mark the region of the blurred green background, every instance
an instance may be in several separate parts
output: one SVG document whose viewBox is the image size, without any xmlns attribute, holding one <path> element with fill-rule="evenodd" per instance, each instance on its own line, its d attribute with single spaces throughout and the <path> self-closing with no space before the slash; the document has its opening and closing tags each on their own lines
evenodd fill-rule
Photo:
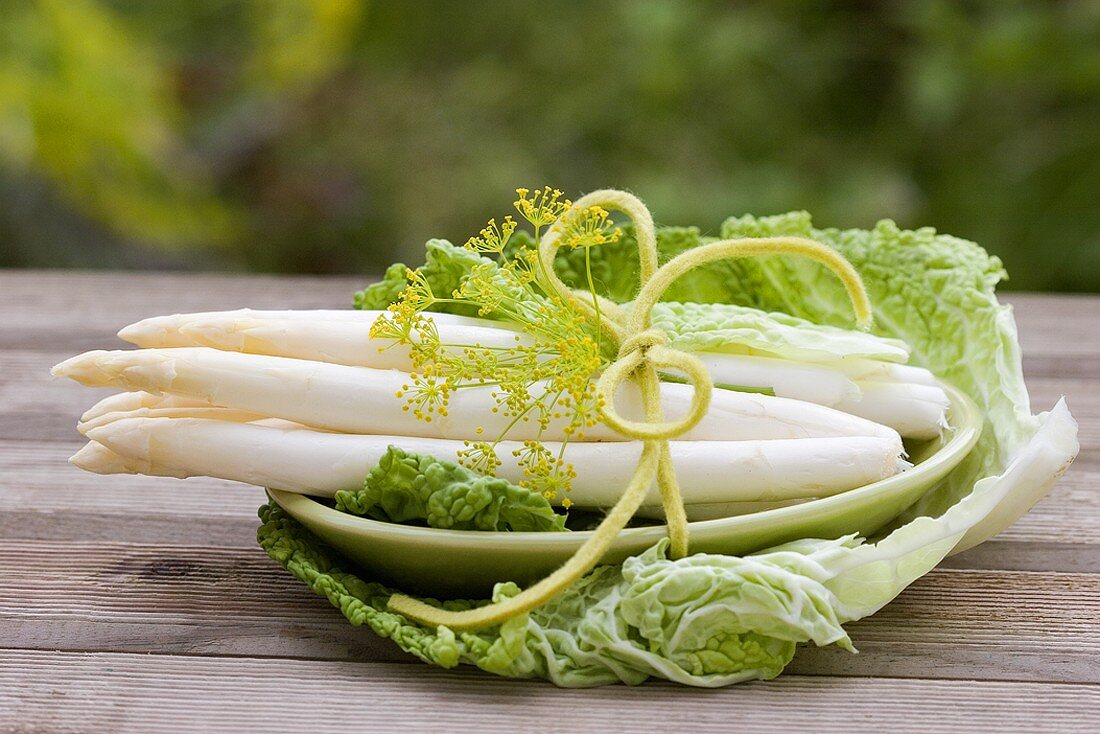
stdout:
<svg viewBox="0 0 1100 734">
<path fill-rule="evenodd" d="M 648 202 L 660 224 L 696 224 L 713 233 L 726 215 L 808 209 L 819 226 L 868 226 L 887 216 L 907 227 L 927 225 L 978 241 L 1007 262 L 1013 289 L 1100 291 L 1100 2 L 935 1 L 742 3 L 662 0 L 550 2 L 291 0 L 152 2 L 144 0 L 0 0 L 0 266 L 200 269 L 372 274 L 393 260 L 417 259 L 423 241 L 435 235 L 462 241 L 489 217 L 507 211 L 515 187 L 550 183 L 574 194 L 604 186 L 628 187 Z"/>
</svg>

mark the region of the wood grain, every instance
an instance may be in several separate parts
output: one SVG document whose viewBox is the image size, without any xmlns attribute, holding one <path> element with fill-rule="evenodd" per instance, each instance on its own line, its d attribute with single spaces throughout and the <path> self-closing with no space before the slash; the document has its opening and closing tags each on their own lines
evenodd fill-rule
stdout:
<svg viewBox="0 0 1100 734">
<path fill-rule="evenodd" d="M 213 732 L 328 731 L 502 732 L 653 731 L 730 732 L 840 731 L 851 732 L 916 731 L 927 732 L 1026 731 L 1037 732 L 1096 732 L 1100 726 L 1100 689 L 1062 684 L 810 677 L 790 675 L 768 683 L 755 683 L 713 691 L 688 690 L 665 684 L 564 691 L 535 682 L 514 681 L 503 685 L 479 671 L 446 672 L 416 665 L 235 658 L 210 659 L 161 655 L 0 651 L 0 708 L 28 726 L 7 731 Z"/>
<path fill-rule="evenodd" d="M 313 595 L 258 550 L 184 545 L 140 545 L 99 542 L 0 541 L 0 575 L 7 589 L 0 599 L 0 647 L 97 651 L 123 650 L 205 654 L 264 655 L 358 659 L 367 651 L 387 650 L 391 660 L 398 654 L 366 631 L 348 626 L 326 601 Z M 936 677 L 997 678 L 1029 681 L 1100 682 L 1100 624 L 1100 574 L 968 571 L 940 569 L 917 582 L 879 614 L 848 626 L 860 654 L 855 656 L 836 649 L 801 648 L 793 667 L 799 673 L 917 677 L 927 675 L 929 659 L 935 659 Z"/>
<path fill-rule="evenodd" d="M 85 348 L 124 348 L 113 333 L 127 323 L 152 314 L 242 307 L 345 307 L 366 278 L 307 278 L 0 271 L 0 731 L 110 731 L 393 730 L 399 722 L 406 731 L 663 730 L 681 719 L 694 730 L 979 731 L 983 730 L 1100 731 L 1100 446 L 1100 297 L 1008 296 L 1016 311 L 1034 409 L 1046 409 L 1064 393 L 1081 425 L 1082 457 L 1046 500 L 998 538 L 947 561 L 875 616 L 849 626 L 858 656 L 832 648 L 802 648 L 783 679 L 705 693 L 662 684 L 564 692 L 540 683 L 503 682 L 475 671 L 441 672 L 411 661 L 388 642 L 347 624 L 339 613 L 268 560 L 253 540 L 262 491 L 230 482 L 87 475 L 64 461 L 82 444 L 73 426 L 78 415 L 103 393 L 49 380 L 50 365 Z"/>
</svg>

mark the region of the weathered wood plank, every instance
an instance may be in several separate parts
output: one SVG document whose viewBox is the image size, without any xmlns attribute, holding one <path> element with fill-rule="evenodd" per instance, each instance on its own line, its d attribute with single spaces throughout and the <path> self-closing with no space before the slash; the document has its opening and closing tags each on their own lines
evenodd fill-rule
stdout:
<svg viewBox="0 0 1100 734">
<path fill-rule="evenodd" d="M 692 732 L 842 731 L 849 732 L 913 731 L 960 732 L 1027 730 L 1037 732 L 1091 732 L 1100 727 L 1100 692 L 1096 688 L 1052 683 L 956 682 L 885 679 L 787 677 L 764 684 L 750 684 L 714 691 L 675 689 L 663 683 L 633 688 L 618 686 L 584 691 L 553 689 L 539 682 L 498 683 L 479 671 L 452 673 L 415 666 L 288 660 L 206 659 L 120 654 L 56 654 L 6 650 L 0 656 L 0 722 L 7 730 L 148 732 L 219 731 L 438 731 L 474 730 L 485 732 L 667 731 L 674 721 L 687 722 Z"/>
<path fill-rule="evenodd" d="M 0 573 L 6 591 L 0 598 L 0 647 L 19 648 L 327 658 L 345 660 L 400 659 L 396 650 L 367 631 L 348 625 L 326 601 L 314 596 L 256 548 L 246 549 L 174 545 L 143 546 L 103 542 L 0 541 Z M 839 650 L 802 648 L 793 668 L 800 673 L 862 676 L 988 678 L 1034 681 L 1100 682 L 1100 628 L 1094 622 L 1100 614 L 1100 574 L 1076 574 L 937 570 L 905 591 L 896 601 L 869 619 L 850 625 L 850 635 L 861 653 L 854 656 Z"/>
<path fill-rule="evenodd" d="M 350 308 L 354 292 L 378 276 L 317 277 L 226 274 L 151 273 L 124 272 L 0 270 L 0 311 L 7 316 L 7 327 L 23 328 L 55 325 L 88 326 L 116 330 L 125 323 L 152 315 L 185 312 L 215 308 Z"/>
<path fill-rule="evenodd" d="M 81 471 L 66 461 L 83 443 L 79 441 L 44 443 L 0 439 L 0 513 L 32 508 L 47 513 L 83 513 L 96 511 L 129 515 L 144 515 L 150 512 L 171 513 L 194 518 L 207 518 L 219 516 L 252 517 L 265 496 L 262 489 L 240 483 L 208 478 L 179 479 L 130 475 L 99 475 Z"/>
<path fill-rule="evenodd" d="M 17 441 L 0 439 L 0 538 L 71 540 L 247 547 L 253 547 L 257 508 L 266 501 L 262 488 L 222 480 L 199 478 L 185 480 L 127 475 L 102 476 L 83 472 L 66 462 L 82 443 Z"/>
<path fill-rule="evenodd" d="M 1076 295 L 1003 293 L 998 297 L 1004 302 L 1012 305 L 1019 332 L 1023 353 L 1039 359 L 1045 356 L 1071 357 L 1076 356 L 1090 358 L 1093 365 L 1091 375 L 1095 377 L 1098 373 L 1095 357 L 1100 356 L 1100 340 L 1097 340 L 1095 315 L 1100 313 L 1100 295 Z"/>
</svg>

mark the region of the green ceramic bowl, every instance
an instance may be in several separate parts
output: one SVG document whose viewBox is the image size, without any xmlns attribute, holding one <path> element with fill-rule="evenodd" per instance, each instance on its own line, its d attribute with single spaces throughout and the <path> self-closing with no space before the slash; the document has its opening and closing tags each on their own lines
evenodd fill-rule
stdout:
<svg viewBox="0 0 1100 734">
<path fill-rule="evenodd" d="M 524 585 L 545 576 L 563 563 L 591 534 L 587 531 L 563 533 L 453 531 L 386 523 L 339 512 L 308 496 L 269 489 L 269 495 L 283 509 L 361 568 L 367 578 L 393 584 L 406 591 L 427 593 L 435 597 L 485 598 L 496 581 L 511 580 Z M 984 418 L 975 403 L 959 390 L 945 385 L 950 401 L 948 420 L 950 428 L 942 439 L 908 447 L 914 468 L 883 480 L 838 495 L 759 512 L 690 523 L 690 547 L 693 552 L 743 554 L 804 537 L 835 538 L 852 532 L 868 535 L 883 527 L 945 476 L 967 455 L 979 438 Z M 666 535 L 663 525 L 624 529 L 602 561 L 613 564 L 645 550 Z"/>
</svg>

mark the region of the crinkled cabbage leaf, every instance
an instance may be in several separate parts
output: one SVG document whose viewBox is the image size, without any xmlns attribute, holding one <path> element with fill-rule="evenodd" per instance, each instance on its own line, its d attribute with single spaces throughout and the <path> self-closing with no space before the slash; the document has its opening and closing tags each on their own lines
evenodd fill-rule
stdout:
<svg viewBox="0 0 1100 734">
<path fill-rule="evenodd" d="M 652 676 L 694 685 L 717 686 L 745 680 L 775 678 L 792 658 L 797 642 L 834 643 L 852 649 L 837 613 L 834 594 L 824 585 L 830 574 L 809 555 L 791 551 L 744 558 L 701 554 L 674 561 L 666 559 L 667 540 L 617 566 L 600 566 L 550 603 L 489 630 L 457 633 L 444 627 L 428 629 L 385 609 L 391 589 L 362 579 L 342 568 L 342 558 L 272 502 L 260 509 L 259 542 L 265 551 L 318 594 L 328 598 L 354 625 L 365 625 L 424 661 L 449 668 L 464 662 L 507 677 L 545 677 L 564 687 L 588 687 L 620 681 L 637 684 Z M 492 599 L 497 600 L 520 591 L 514 583 L 497 583 Z M 449 609 L 464 609 L 485 602 L 449 601 L 442 604 Z M 822 551 L 853 544 L 851 537 L 821 544 Z"/>
<path fill-rule="evenodd" d="M 424 455 L 409 453 L 396 446 L 390 446 L 367 476 L 362 487 L 356 490 L 341 490 L 335 494 L 336 510 L 390 522 L 423 521 L 430 527 L 443 529 L 489 531 L 565 531 L 565 517 L 555 513 L 548 500 L 540 494 L 498 478 L 475 473 L 455 463 Z"/>
</svg>

